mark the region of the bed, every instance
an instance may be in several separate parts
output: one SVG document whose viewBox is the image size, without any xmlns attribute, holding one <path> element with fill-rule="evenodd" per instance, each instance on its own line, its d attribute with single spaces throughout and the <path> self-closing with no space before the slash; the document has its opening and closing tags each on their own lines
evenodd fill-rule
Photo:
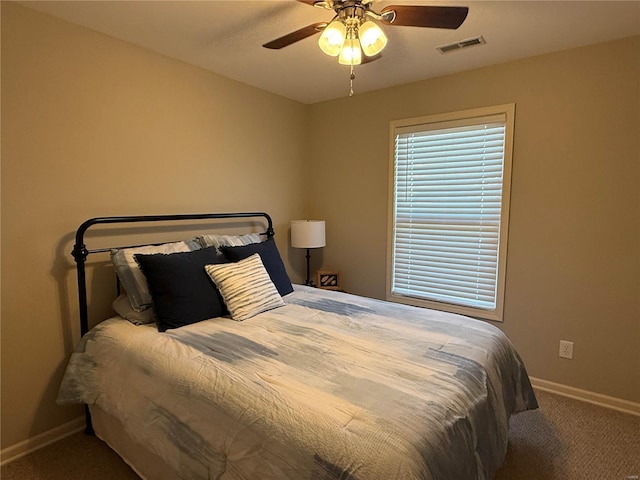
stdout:
<svg viewBox="0 0 640 480">
<path fill-rule="evenodd" d="M 73 254 L 78 264 L 80 311 L 83 336 L 70 358 L 59 393 L 59 404 L 83 403 L 88 406 L 88 431 L 94 431 L 145 479 L 385 480 L 416 479 L 493 479 L 507 451 L 509 418 L 514 413 L 538 407 L 523 363 L 504 333 L 488 323 L 462 316 L 289 283 L 274 242 L 271 218 L 265 213 L 236 214 L 203 214 L 197 218 L 245 218 L 257 215 L 268 223 L 259 236 L 228 235 L 229 244 L 187 246 L 185 251 L 134 254 L 135 261 L 148 281 L 151 309 L 156 315 L 153 322 L 134 322 L 123 312 L 88 329 L 84 264 L 91 251 L 84 246 L 83 235 L 93 224 L 150 221 L 183 221 L 194 216 L 110 217 L 89 220 L 79 227 Z M 198 268 L 222 307 L 222 314 L 182 324 L 182 315 L 198 318 L 212 313 L 205 308 L 193 317 L 193 289 L 202 294 L 186 274 Z M 182 291 L 183 297 L 166 294 L 172 287 Z"/>
</svg>

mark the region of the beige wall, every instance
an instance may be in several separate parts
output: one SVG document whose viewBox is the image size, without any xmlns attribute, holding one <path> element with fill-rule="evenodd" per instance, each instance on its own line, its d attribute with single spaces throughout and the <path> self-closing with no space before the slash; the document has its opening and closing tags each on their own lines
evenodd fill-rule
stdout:
<svg viewBox="0 0 640 480">
<path fill-rule="evenodd" d="M 314 105 L 310 109 L 311 140 L 308 177 L 315 179 L 310 214 L 327 221 L 327 240 L 323 268 L 342 270 L 344 287 L 355 293 L 384 299 L 387 222 L 389 124 L 391 120 L 514 102 L 516 113 L 504 323 L 497 325 L 508 334 L 524 358 L 531 376 L 632 401 L 640 402 L 640 112 L 640 37 L 628 39 L 519 61 Z M 575 341 L 573 361 L 558 358 L 559 340 Z"/>
<path fill-rule="evenodd" d="M 640 401 L 640 144 L 640 39 L 636 38 L 512 63 L 307 107 L 12 4 L 2 1 L 2 448 L 10 446 L 78 416 L 80 409 L 55 407 L 54 400 L 66 359 L 77 336 L 75 273 L 70 254 L 73 233 L 81 220 L 97 215 L 245 210 L 265 210 L 273 214 L 279 246 L 294 281 L 304 278 L 304 253 L 287 248 L 288 220 L 307 216 L 327 219 L 327 247 L 313 252 L 314 265 L 343 271 L 344 286 L 352 292 L 380 298 L 384 297 L 388 175 L 388 129 L 390 120 L 511 102 L 517 104 L 508 271 L 504 329 L 517 346 L 533 376 L 633 401 Z M 559 360 L 557 353 L 559 339 L 575 341 L 574 361 Z M 348 127 L 349 137 L 335 135 Z"/>
<path fill-rule="evenodd" d="M 9 446 L 77 417 L 82 409 L 57 407 L 54 402 L 65 361 L 74 341 L 77 319 L 75 272 L 71 257 L 72 235 L 79 223 L 90 217 L 106 215 L 261 210 L 272 214 L 283 256 L 288 259 L 287 238 L 289 221 L 302 215 L 302 166 L 300 160 L 305 154 L 305 106 L 244 85 L 10 3 L 2 3 L 2 447 Z"/>
</svg>

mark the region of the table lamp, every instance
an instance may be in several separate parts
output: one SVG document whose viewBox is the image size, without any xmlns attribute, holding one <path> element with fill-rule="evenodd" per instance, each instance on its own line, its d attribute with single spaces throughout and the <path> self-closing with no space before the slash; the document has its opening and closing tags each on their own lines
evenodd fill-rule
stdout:
<svg viewBox="0 0 640 480">
<path fill-rule="evenodd" d="M 310 286 L 315 286 L 310 277 L 310 249 L 323 247 L 326 245 L 325 240 L 325 221 L 317 220 L 293 220 L 291 223 L 291 246 L 295 248 L 306 248 L 306 276 L 305 285 Z"/>
</svg>

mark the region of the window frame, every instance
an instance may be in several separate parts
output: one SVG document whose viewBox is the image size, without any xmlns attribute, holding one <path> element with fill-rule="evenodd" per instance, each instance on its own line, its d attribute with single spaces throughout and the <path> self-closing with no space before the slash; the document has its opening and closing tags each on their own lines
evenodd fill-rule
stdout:
<svg viewBox="0 0 640 480">
<path fill-rule="evenodd" d="M 386 300 L 394 302 L 435 309 L 499 322 L 503 322 L 509 223 L 514 129 L 515 123 L 515 103 L 486 107 L 390 121 L 389 154 L 389 189 L 388 202 Z M 497 266 L 496 304 L 493 310 L 429 300 L 393 293 L 394 256 L 395 238 L 395 210 L 396 194 L 395 190 L 396 178 L 395 166 L 396 130 L 404 128 L 425 125 L 427 131 L 433 129 L 433 125 L 451 123 L 450 128 L 462 123 L 472 125 L 474 120 L 497 115 L 505 115 L 505 133 L 500 221 Z"/>
</svg>

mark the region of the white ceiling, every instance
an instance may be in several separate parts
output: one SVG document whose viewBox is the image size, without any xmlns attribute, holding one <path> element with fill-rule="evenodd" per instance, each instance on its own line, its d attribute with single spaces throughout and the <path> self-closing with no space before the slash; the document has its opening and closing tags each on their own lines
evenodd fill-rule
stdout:
<svg viewBox="0 0 640 480">
<path fill-rule="evenodd" d="M 292 0 L 273 0 L 251 1 L 240 0 L 176 1 L 139 0 L 135 1 L 26 1 L 24 5 L 256 87 L 308 104 L 349 95 L 349 67 L 338 65 L 337 60 L 322 53 L 317 46 L 317 35 L 280 50 L 266 50 L 262 44 L 309 24 L 332 19 L 332 12 Z M 383 26 L 389 41 L 382 58 L 374 62 L 356 67 L 355 92 L 364 92 L 541 54 L 640 34 L 640 1 L 485 1 L 465 0 L 453 1 L 375 0 L 373 10 L 380 11 L 385 5 L 452 5 L 469 7 L 469 13 L 461 28 L 454 30 L 391 26 Z M 435 47 L 479 35 L 485 38 L 486 44 L 444 54 L 438 52 Z"/>
</svg>

